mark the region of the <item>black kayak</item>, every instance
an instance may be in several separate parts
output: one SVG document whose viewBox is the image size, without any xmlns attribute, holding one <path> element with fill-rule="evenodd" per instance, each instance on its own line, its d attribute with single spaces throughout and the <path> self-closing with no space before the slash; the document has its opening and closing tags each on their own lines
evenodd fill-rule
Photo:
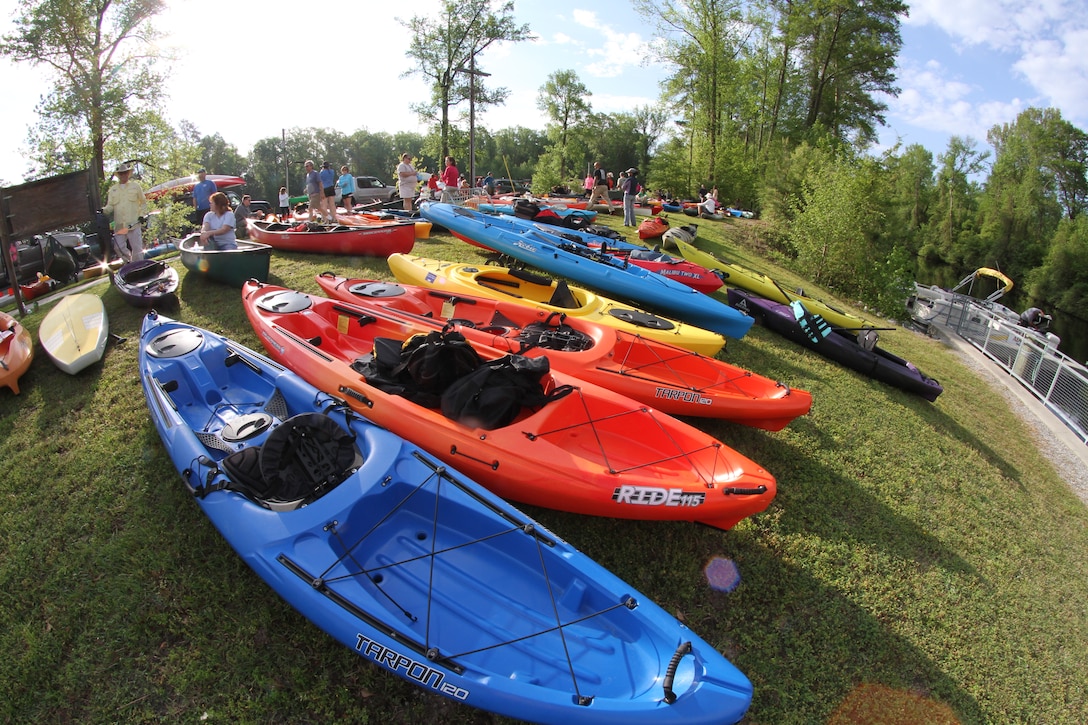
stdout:
<svg viewBox="0 0 1088 725">
<path fill-rule="evenodd" d="M 807 311 L 800 302 L 794 302 L 792 306 L 758 296 L 744 290 L 729 288 L 727 294 L 730 305 L 754 318 L 756 322 L 794 342 L 857 372 L 924 398 L 932 403 L 944 390 L 937 380 L 925 375 L 912 363 L 878 347 L 868 331 L 864 337 L 833 329 L 821 316 Z"/>
</svg>

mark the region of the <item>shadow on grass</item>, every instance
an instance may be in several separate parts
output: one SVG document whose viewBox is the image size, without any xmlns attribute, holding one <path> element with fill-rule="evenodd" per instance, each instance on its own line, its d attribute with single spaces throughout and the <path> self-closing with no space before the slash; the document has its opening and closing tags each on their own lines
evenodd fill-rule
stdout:
<svg viewBox="0 0 1088 725">
<path fill-rule="evenodd" d="M 860 682 L 878 683 L 931 698 L 951 706 L 961 722 L 985 722 L 987 718 L 977 701 L 909 640 L 896 634 L 889 622 L 882 621 L 835 589 L 814 578 L 803 569 L 785 562 L 781 554 L 763 545 L 757 533 L 740 532 L 730 541 L 733 557 L 741 563 L 743 583 L 735 602 L 721 597 L 714 598 L 718 616 L 727 615 L 732 620 L 737 652 L 735 662 L 753 682 L 755 693 L 750 715 L 757 722 L 824 722 Z M 744 609 L 741 617 L 735 609 Z"/>
<path fill-rule="evenodd" d="M 764 374 L 772 369 L 779 378 L 795 381 L 797 387 L 820 390 L 834 375 L 855 376 L 866 383 L 873 398 L 866 405 L 881 405 L 891 403 L 901 403 L 907 405 L 932 428 L 945 431 L 952 437 L 965 443 L 978 452 L 1007 478 L 1023 488 L 1020 471 L 1008 462 L 1006 458 L 937 405 L 926 403 L 920 398 L 846 368 L 759 326 L 753 326 L 750 344 L 738 343 L 744 347 L 732 359 L 733 364 Z M 782 345 L 792 352 L 809 355 L 805 369 L 791 364 L 781 353 Z M 814 398 L 814 407 L 819 404 L 819 393 Z M 782 370 L 791 371 L 792 375 L 782 376 Z M 825 374 L 816 374 L 817 369 Z M 824 364 L 816 365 L 817 360 Z"/>
<path fill-rule="evenodd" d="M 853 479 L 828 464 L 817 452 L 835 444 L 828 442 L 818 446 L 800 445 L 765 432 L 733 426 L 727 431 L 707 429 L 713 435 L 756 461 L 773 461 L 772 473 L 778 482 L 778 491 L 773 506 L 779 509 L 775 530 L 783 534 L 796 533 L 812 534 L 824 540 L 863 545 L 886 552 L 898 558 L 915 562 L 922 568 L 938 566 L 949 571 L 975 576 L 977 572 L 974 567 L 911 519 L 896 512 Z M 807 438 L 820 436 L 820 428 L 810 419 L 801 419 L 790 424 L 799 428 Z M 765 455 L 773 447 L 773 457 Z"/>
<path fill-rule="evenodd" d="M 813 576 L 786 550 L 767 543 L 766 531 L 747 524 L 729 532 L 679 522 L 649 522 L 594 518 L 524 506 L 525 511 L 642 592 L 655 592 L 653 599 L 737 665 L 754 684 L 754 700 L 744 723 L 817 723 L 826 721 L 860 683 L 874 683 L 934 699 L 951 707 L 961 722 L 985 722 L 988 718 L 977 701 L 910 640 L 895 633 L 894 622 L 884 621 L 840 591 Z M 702 568 L 713 555 L 727 556 L 737 563 L 742 577 L 740 586 L 729 595 L 709 589 Z M 877 532 L 881 522 L 871 522 L 868 537 L 895 547 Z M 807 504 L 787 503 L 786 524 L 775 529 L 789 533 L 791 510 Z M 964 566 L 953 553 L 942 553 L 945 565 Z M 922 532 L 913 532 L 923 541 L 907 548 L 912 550 L 932 544 Z M 827 536 L 849 536 L 849 531 L 825 529 Z M 880 516 L 896 518 L 878 506 L 869 505 Z"/>
<path fill-rule="evenodd" d="M 996 469 L 1007 479 L 1015 483 L 1022 491 L 1027 489 L 1020 471 L 1006 460 L 1006 458 L 991 447 L 983 440 L 960 424 L 956 419 L 943 410 L 937 407 L 930 407 L 919 414 L 934 428 L 947 432 L 950 437 L 963 442 L 971 448 L 977 451 Z"/>
</svg>

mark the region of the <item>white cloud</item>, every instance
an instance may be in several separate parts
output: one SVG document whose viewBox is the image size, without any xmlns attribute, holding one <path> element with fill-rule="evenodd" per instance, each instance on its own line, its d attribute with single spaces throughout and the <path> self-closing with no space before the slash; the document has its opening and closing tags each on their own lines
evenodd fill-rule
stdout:
<svg viewBox="0 0 1088 725">
<path fill-rule="evenodd" d="M 1031 3 L 1025 3 L 1019 0 L 915 0 L 910 3 L 909 17 L 903 20 L 905 25 L 921 26 L 932 25 L 941 29 L 955 41 L 968 45 L 983 45 L 996 50 L 1016 51 L 1026 39 L 1053 32 L 1055 26 L 1068 23 L 1076 23 L 1079 15 L 1083 13 L 1083 5 L 1075 0 L 1037 0 Z"/>
<path fill-rule="evenodd" d="M 1082 125 L 1088 123 L 1088 55 L 1083 51 L 1088 45 L 1088 28 L 1069 29 L 1057 37 L 1025 43 L 1021 57 L 1015 62 L 1014 67 L 1047 100 L 1047 104 L 1062 109 L 1065 120 Z"/>
<path fill-rule="evenodd" d="M 574 45 L 579 43 L 575 39 L 563 32 L 553 34 L 551 42 L 560 45 Z"/>
<path fill-rule="evenodd" d="M 586 28 L 595 29 L 600 26 L 596 12 L 582 9 L 575 9 L 572 13 L 572 17 L 574 22 Z"/>
<path fill-rule="evenodd" d="M 889 122 L 896 127 L 906 124 L 943 135 L 969 137 L 984 142 L 988 131 L 995 125 L 1012 121 L 1028 104 L 1018 98 L 995 101 L 985 88 L 961 80 L 936 61 L 929 61 L 921 67 L 906 63 L 899 68 L 901 92 L 897 98 L 886 98 L 889 108 Z"/>
<path fill-rule="evenodd" d="M 1088 44 L 1088 17 L 1082 0 L 1041 0 L 1030 4 L 1009 0 L 917 0 L 911 4 L 910 17 L 904 24 L 918 26 L 935 26 L 947 34 L 962 54 L 969 53 L 971 47 L 976 46 L 1006 54 L 1011 60 L 1009 72 L 1030 85 L 1037 94 L 1025 105 L 1017 100 L 1004 102 L 1005 109 L 1021 108 L 1028 104 L 1058 107 L 1069 122 L 1083 126 L 1088 123 L 1088 55 L 1083 51 Z M 991 95 L 1000 93 L 1000 85 L 988 90 Z M 991 72 L 999 82 L 1000 70 L 991 68 Z"/>
</svg>

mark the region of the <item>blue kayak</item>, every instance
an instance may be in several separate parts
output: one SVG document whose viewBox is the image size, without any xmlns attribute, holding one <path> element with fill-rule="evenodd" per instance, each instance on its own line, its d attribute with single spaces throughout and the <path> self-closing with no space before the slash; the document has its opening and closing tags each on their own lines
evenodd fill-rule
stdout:
<svg viewBox="0 0 1088 725">
<path fill-rule="evenodd" d="M 532 266 L 625 299 L 699 327 L 736 339 L 742 338 L 751 327 L 753 320 L 723 302 L 674 280 L 562 237 L 502 216 L 490 216 L 471 209 L 443 203 L 425 202 L 420 211 L 428 219 L 463 237 Z"/>
<path fill-rule="evenodd" d="M 139 357 L 140 377 L 152 420 L 188 491 L 225 539 L 258 575 L 306 618 L 362 657 L 426 690 L 501 715 L 545 723 L 733 723 L 743 717 L 753 694 L 748 679 L 716 650 L 638 592 L 524 514 L 408 442 L 354 414 L 342 400 L 316 390 L 293 373 L 253 351 L 216 334 L 151 313 L 143 320 Z"/>
</svg>

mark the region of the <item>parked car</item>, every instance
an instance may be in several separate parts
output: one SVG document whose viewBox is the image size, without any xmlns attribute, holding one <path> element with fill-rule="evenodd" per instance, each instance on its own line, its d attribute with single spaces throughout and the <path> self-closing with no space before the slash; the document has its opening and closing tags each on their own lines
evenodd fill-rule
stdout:
<svg viewBox="0 0 1088 725">
<path fill-rule="evenodd" d="M 530 188 L 526 184 L 519 181 L 514 181 L 504 178 L 495 179 L 494 189 L 496 195 L 519 195 L 530 192 Z"/>
<path fill-rule="evenodd" d="M 39 273 L 49 276 L 64 284 L 75 279 L 81 267 L 77 259 L 77 254 L 88 250 L 69 249 L 56 236 L 59 232 L 42 235 L 37 235 L 30 239 L 13 242 L 14 252 L 12 256 L 18 283 L 26 284 L 34 281 Z M 0 264 L 0 294 L 10 286 L 5 265 Z M 68 237 L 69 241 L 75 243 L 78 238 Z M 77 232 L 79 242 L 83 235 Z"/>
<path fill-rule="evenodd" d="M 365 204 L 377 201 L 388 202 L 398 197 L 399 193 L 397 187 L 387 184 L 377 177 L 369 176 L 356 176 L 356 191 L 354 195 L 356 204 Z"/>
<path fill-rule="evenodd" d="M 250 209 L 253 214 L 262 217 L 274 211 L 271 205 L 268 201 L 250 199 Z M 241 194 L 237 193 L 234 189 L 224 191 L 232 208 L 236 208 L 241 202 Z"/>
</svg>

